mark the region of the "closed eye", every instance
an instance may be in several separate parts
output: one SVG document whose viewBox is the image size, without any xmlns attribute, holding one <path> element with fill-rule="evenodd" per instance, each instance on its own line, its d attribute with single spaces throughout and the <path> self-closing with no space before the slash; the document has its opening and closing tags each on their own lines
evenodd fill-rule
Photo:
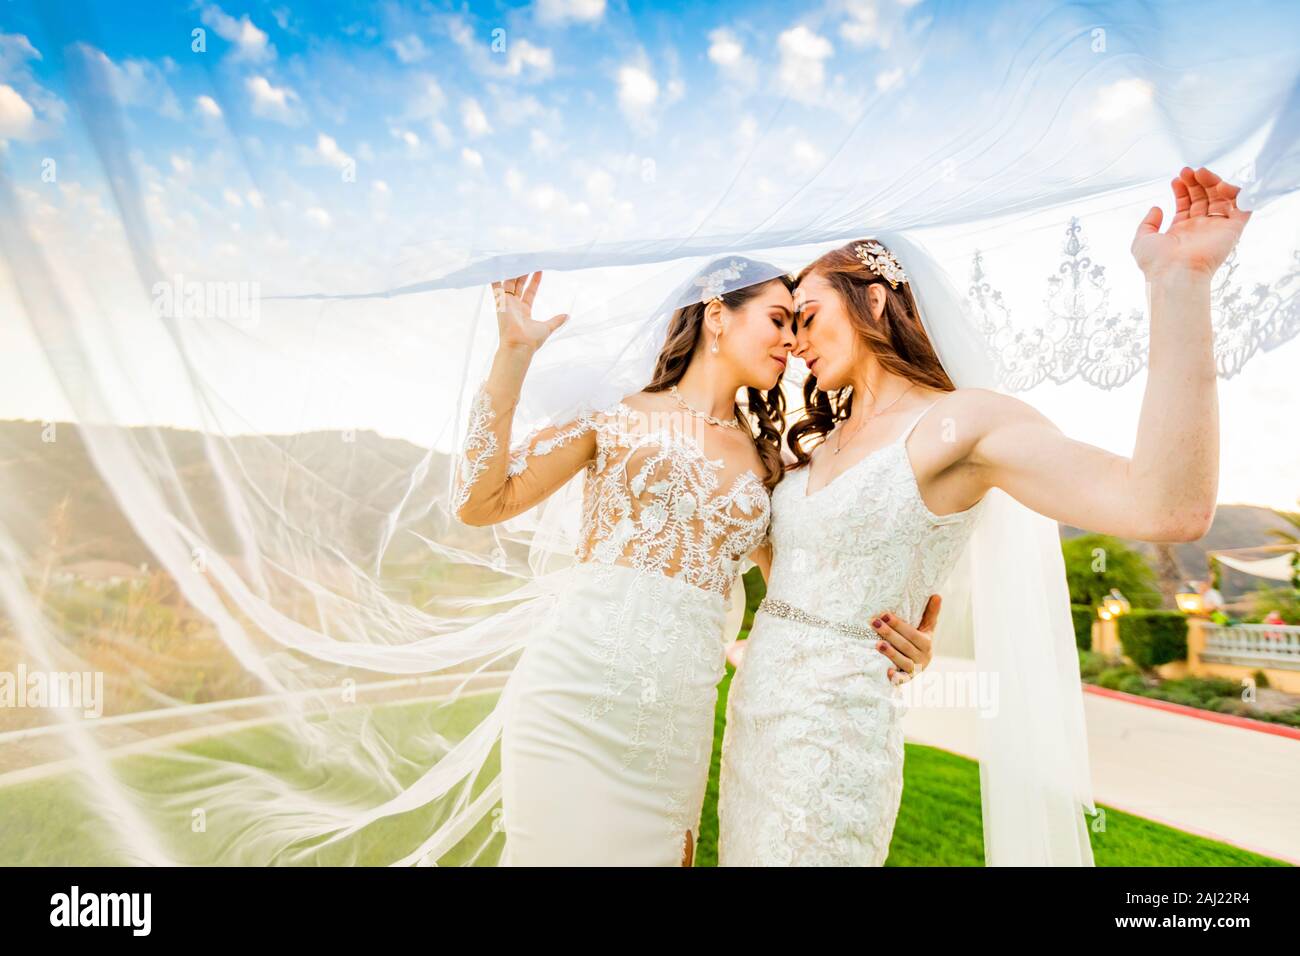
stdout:
<svg viewBox="0 0 1300 956">
<path fill-rule="evenodd" d="M 794 315 L 795 323 L 796 335 L 801 321 L 806 329 L 811 324 L 813 315 L 810 309 L 814 308 L 817 304 L 815 300 L 804 300 L 797 305 Z"/>
</svg>

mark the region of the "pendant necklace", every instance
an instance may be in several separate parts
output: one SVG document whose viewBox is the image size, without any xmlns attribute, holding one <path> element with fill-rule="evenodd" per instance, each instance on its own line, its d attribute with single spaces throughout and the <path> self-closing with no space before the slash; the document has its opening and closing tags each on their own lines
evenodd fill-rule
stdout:
<svg viewBox="0 0 1300 956">
<path fill-rule="evenodd" d="M 854 434 L 854 438 L 876 417 L 886 411 L 906 394 L 916 383 L 912 383 L 898 396 L 884 407 L 869 414 L 866 420 Z M 836 443 L 833 449 L 833 454 L 838 455 L 841 449 L 842 439 L 842 428 L 836 430 Z"/>
</svg>

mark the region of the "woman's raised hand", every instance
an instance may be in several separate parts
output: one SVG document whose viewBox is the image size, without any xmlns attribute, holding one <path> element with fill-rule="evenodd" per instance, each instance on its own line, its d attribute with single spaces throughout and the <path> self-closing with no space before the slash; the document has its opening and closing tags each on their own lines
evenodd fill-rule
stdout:
<svg viewBox="0 0 1300 956">
<path fill-rule="evenodd" d="M 548 320 L 533 320 L 532 307 L 543 274 L 539 271 L 529 275 L 492 283 L 492 288 L 499 326 L 499 342 L 501 347 L 535 351 L 569 318 L 567 314 L 557 315 Z"/>
<path fill-rule="evenodd" d="M 1159 232 L 1163 216 L 1160 207 L 1153 207 L 1139 225 L 1131 250 L 1137 262 L 1149 281 L 1168 275 L 1187 273 L 1213 275 L 1235 246 L 1251 213 L 1237 208 L 1235 200 L 1241 188 L 1225 181 L 1204 167 L 1194 171 L 1185 166 L 1171 182 L 1176 202 L 1176 213 L 1166 232 Z"/>
</svg>

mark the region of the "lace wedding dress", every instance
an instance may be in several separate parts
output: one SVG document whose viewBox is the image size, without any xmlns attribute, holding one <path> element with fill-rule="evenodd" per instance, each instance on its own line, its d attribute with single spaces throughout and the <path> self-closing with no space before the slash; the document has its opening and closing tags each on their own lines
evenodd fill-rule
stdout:
<svg viewBox="0 0 1300 956">
<path fill-rule="evenodd" d="M 902 789 L 903 749 L 901 691 L 887 678 L 890 661 L 875 648 L 876 638 L 846 632 L 886 608 L 914 624 L 964 548 L 984 500 L 959 514 L 935 515 L 923 503 L 906 449 L 906 439 L 933 402 L 893 442 L 871 453 L 823 487 L 808 495 L 808 466 L 786 476 L 772 493 L 772 562 L 766 598 L 754 620 L 742 662 L 729 691 L 720 780 L 720 865 L 881 865 L 887 856 Z"/>
<path fill-rule="evenodd" d="M 730 590 L 742 561 L 765 537 L 770 515 L 769 493 L 753 470 L 740 470 L 711 453 L 709 428 L 683 414 L 640 411 L 623 403 L 535 434 L 510 450 L 506 475 L 529 503 L 555 481 L 546 468 L 572 474 L 585 467 L 582 522 L 576 563 L 562 572 L 550 613 L 538 624 L 508 682 L 501 748 L 502 810 L 506 865 L 682 865 L 688 835 L 696 840 L 712 750 L 717 687 L 725 672 L 725 626 Z M 458 503 L 462 508 L 479 480 L 504 457 L 496 413 L 482 390 L 475 402 L 461 470 Z M 569 466 L 554 465 L 567 454 Z"/>
</svg>

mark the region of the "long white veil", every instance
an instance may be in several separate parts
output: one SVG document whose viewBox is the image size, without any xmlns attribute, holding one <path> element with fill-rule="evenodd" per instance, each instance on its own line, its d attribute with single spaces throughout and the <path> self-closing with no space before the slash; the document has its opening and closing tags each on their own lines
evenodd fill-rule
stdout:
<svg viewBox="0 0 1300 956">
<path fill-rule="evenodd" d="M 985 858 L 989 865 L 1062 866 L 1092 865 L 1093 856 L 1084 814 L 1094 812 L 1076 642 L 1057 523 L 1029 509 L 997 488 L 987 494 L 970 540 L 942 591 L 945 600 L 936 639 L 941 654 L 948 647 L 973 648 L 976 673 L 993 676 L 994 706 L 976 719 L 980 766 Z M 877 232 L 906 270 L 926 331 L 952 381 L 959 388 L 998 388 L 1002 385 L 992 344 L 980 334 L 968 297 L 961 295 L 946 272 L 916 242 L 900 234 Z"/>
<path fill-rule="evenodd" d="M 662 339 L 664 312 L 713 260 L 739 254 L 792 272 L 835 244 L 874 233 L 889 242 L 909 269 L 927 328 L 952 379 L 1049 398 L 1055 390 L 1089 396 L 1119 422 L 1134 422 L 1145 353 L 1144 290 L 1126 254 L 1134 226 L 1181 165 L 1206 165 L 1246 187 L 1239 202 L 1257 215 L 1215 288 L 1216 353 L 1223 378 L 1244 376 L 1300 331 L 1297 189 L 1300 185 L 1300 12 L 1292 5 L 1207 3 L 904 3 L 889 15 L 891 43 L 825 70 L 811 19 L 779 46 L 822 63 L 820 95 L 796 85 L 742 99 L 735 86 L 702 84 L 625 134 L 585 117 L 594 101 L 567 99 L 575 136 L 599 128 L 572 166 L 592 187 L 581 203 L 499 161 L 478 138 L 439 157 L 424 148 L 438 115 L 393 108 L 389 151 L 316 133 L 302 115 L 343 116 L 330 96 L 288 95 L 297 74 L 238 56 L 158 65 L 109 45 L 95 5 L 34 3 L 0 33 L 0 106 L 31 105 L 0 122 L 0 346 L 0 817 L 0 863 L 494 864 L 502 857 L 496 747 L 509 672 L 550 603 L 549 575 L 567 561 L 575 482 L 534 511 L 494 528 L 466 528 L 451 517 L 452 473 L 474 390 L 496 344 L 488 281 L 545 269 L 537 311 L 573 315 L 532 369 L 514 426 L 518 435 L 641 384 Z M 1090 799 L 1056 525 L 998 495 L 966 555 L 978 667 L 1002 675 L 1002 717 L 983 729 L 986 847 L 990 862 L 1086 862 L 1080 810 Z M 341 70 L 337 102 L 375 112 L 394 90 Z M 170 84 L 199 75 L 198 124 L 166 126 Z M 270 125 L 290 130 L 298 141 L 277 150 Z M 407 78 L 432 103 L 422 66 Z"/>
</svg>

